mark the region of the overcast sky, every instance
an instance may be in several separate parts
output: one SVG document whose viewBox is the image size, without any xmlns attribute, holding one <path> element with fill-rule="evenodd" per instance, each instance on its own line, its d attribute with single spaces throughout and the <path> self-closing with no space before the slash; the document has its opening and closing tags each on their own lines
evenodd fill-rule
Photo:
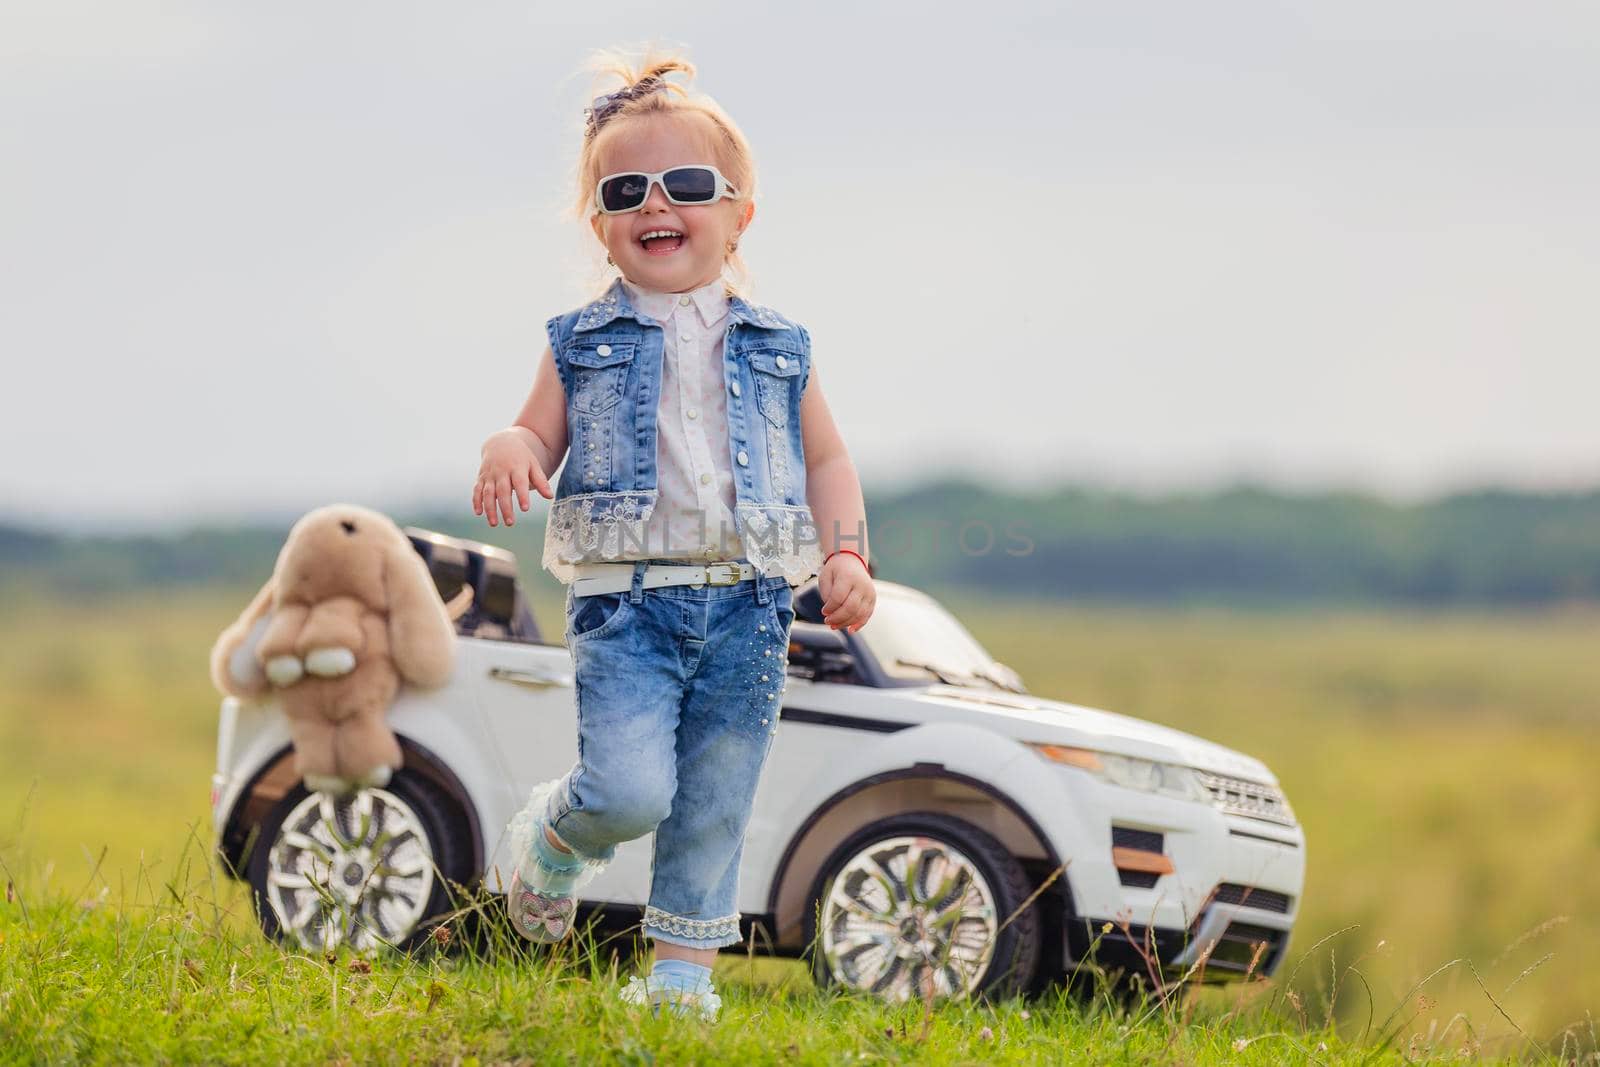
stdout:
<svg viewBox="0 0 1600 1067">
<path fill-rule="evenodd" d="M 590 47 L 656 40 L 681 44 L 754 145 L 763 185 L 746 249 L 757 297 L 809 326 L 824 389 L 869 489 L 961 469 L 1021 486 L 1073 481 L 1156 490 L 1249 479 L 1290 486 L 1359 486 L 1408 497 L 1481 482 L 1567 487 L 1600 483 L 1600 18 L 1594 5 L 1438 3 L 793 4 L 603 3 L 0 3 L 0 516 L 67 528 L 156 527 L 227 515 L 294 513 L 338 498 L 389 508 L 468 501 L 482 438 L 514 417 L 530 385 L 547 318 L 581 302 L 595 275 L 594 238 L 567 214 Z"/>
</svg>

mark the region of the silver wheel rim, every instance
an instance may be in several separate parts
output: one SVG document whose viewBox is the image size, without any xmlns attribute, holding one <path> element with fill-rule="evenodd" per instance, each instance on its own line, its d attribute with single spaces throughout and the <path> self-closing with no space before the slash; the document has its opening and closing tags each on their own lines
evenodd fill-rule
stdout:
<svg viewBox="0 0 1600 1067">
<path fill-rule="evenodd" d="M 823 898 L 819 919 L 820 946 L 834 979 L 844 986 L 891 1001 L 965 997 L 981 982 L 989 967 L 999 924 L 992 890 L 975 864 L 964 854 L 944 841 L 924 836 L 900 836 L 869 844 L 846 861 Z"/>
<path fill-rule="evenodd" d="M 327 950 L 343 942 L 363 953 L 408 937 L 423 916 L 434 885 L 434 860 L 425 830 L 414 810 L 396 795 L 382 789 L 363 789 L 343 798 L 315 792 L 296 805 L 282 825 L 267 859 L 267 895 L 282 930 L 305 948 Z"/>
</svg>

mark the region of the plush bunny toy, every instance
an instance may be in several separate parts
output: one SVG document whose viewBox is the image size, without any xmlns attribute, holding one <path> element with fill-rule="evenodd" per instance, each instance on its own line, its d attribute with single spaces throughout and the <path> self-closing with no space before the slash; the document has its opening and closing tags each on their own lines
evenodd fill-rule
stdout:
<svg viewBox="0 0 1600 1067">
<path fill-rule="evenodd" d="M 364 785 L 383 786 L 403 763 L 400 746 L 384 719 L 401 683 L 434 688 L 449 680 L 454 668 L 455 630 L 451 619 L 464 612 L 472 596 L 467 588 L 448 606 L 441 600 L 426 564 L 394 521 L 379 512 L 353 505 L 335 504 L 310 511 L 292 526 L 270 578 L 241 616 L 220 635 L 210 654 L 210 677 L 221 692 L 247 700 L 264 698 L 275 690 L 288 721 L 297 769 L 309 789 L 339 793 Z"/>
</svg>

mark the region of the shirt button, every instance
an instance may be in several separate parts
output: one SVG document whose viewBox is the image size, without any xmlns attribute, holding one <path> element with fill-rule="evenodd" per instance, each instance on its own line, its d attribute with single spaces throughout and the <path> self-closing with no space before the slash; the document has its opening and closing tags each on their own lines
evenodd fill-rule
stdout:
<svg viewBox="0 0 1600 1067">
<path fill-rule="evenodd" d="M 775 358 L 776 366 L 781 369 L 786 367 L 788 362 L 785 356 L 780 355 Z"/>
<path fill-rule="evenodd" d="M 680 335 L 680 340 L 687 342 L 693 340 L 693 335 L 688 332 L 682 332 Z"/>
<path fill-rule="evenodd" d="M 748 455 L 744 450 L 740 450 L 737 454 L 737 461 L 742 466 L 748 466 Z"/>
<path fill-rule="evenodd" d="M 730 388 L 733 395 L 737 398 L 741 393 L 740 384 L 736 381 L 731 384 Z"/>
<path fill-rule="evenodd" d="M 712 477 L 710 473 L 702 473 L 699 480 L 702 485 L 708 485 L 712 482 Z"/>
<path fill-rule="evenodd" d="M 697 418 L 698 412 L 696 408 L 689 408 L 686 413 L 687 417 L 692 420 Z"/>
<path fill-rule="evenodd" d="M 686 296 L 680 296 L 679 305 L 686 307 L 690 305 L 691 301 L 690 297 Z"/>
<path fill-rule="evenodd" d="M 608 344 L 602 344 L 597 347 L 596 351 L 598 355 L 603 356 L 611 354 L 612 350 L 611 346 Z"/>
</svg>

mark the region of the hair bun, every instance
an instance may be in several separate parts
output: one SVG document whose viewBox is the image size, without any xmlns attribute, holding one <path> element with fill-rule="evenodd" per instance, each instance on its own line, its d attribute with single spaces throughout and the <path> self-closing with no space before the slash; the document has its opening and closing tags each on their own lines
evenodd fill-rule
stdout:
<svg viewBox="0 0 1600 1067">
<path fill-rule="evenodd" d="M 635 83 L 652 80 L 665 84 L 665 75 L 674 71 L 683 73 L 686 80 L 692 80 L 696 72 L 695 66 L 684 57 L 669 55 L 648 63 L 637 72 L 634 79 Z"/>
<path fill-rule="evenodd" d="M 623 87 L 600 94 L 584 112 L 584 138 L 592 138 L 606 122 L 629 102 L 659 92 L 674 92 L 681 96 L 688 96 L 683 86 L 666 81 L 665 74 L 677 71 L 692 79 L 696 69 L 687 59 L 673 55 L 655 58 L 649 56 L 642 68 L 634 69 L 625 56 L 614 52 L 602 52 L 597 55 L 594 65 L 600 73 L 614 75 L 624 82 Z"/>
</svg>

